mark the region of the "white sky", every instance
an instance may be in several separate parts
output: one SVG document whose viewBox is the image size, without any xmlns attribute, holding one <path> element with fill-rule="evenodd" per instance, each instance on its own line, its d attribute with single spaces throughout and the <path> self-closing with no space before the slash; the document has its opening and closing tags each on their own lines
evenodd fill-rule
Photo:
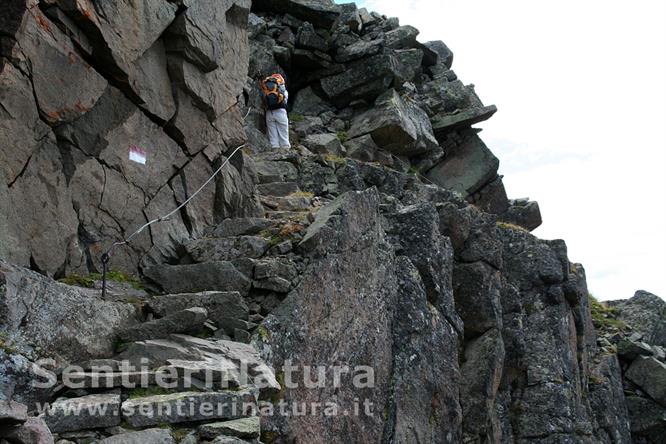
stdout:
<svg viewBox="0 0 666 444">
<path fill-rule="evenodd" d="M 635 290 L 644 289 L 666 298 L 666 85 L 666 0 L 637 0 L 633 2 L 613 0 L 557 1 L 507 0 L 365 0 L 356 4 L 400 19 L 402 24 L 410 24 L 421 30 L 420 41 L 443 40 L 455 54 L 453 68 L 464 83 L 473 83 L 484 104 L 496 104 L 500 111 L 489 121 L 481 124 L 483 140 L 500 159 L 509 197 L 529 197 L 540 202 L 544 223 L 534 234 L 543 238 L 562 238 L 567 241 L 570 259 L 586 266 L 590 291 L 601 299 L 631 298 Z"/>
</svg>

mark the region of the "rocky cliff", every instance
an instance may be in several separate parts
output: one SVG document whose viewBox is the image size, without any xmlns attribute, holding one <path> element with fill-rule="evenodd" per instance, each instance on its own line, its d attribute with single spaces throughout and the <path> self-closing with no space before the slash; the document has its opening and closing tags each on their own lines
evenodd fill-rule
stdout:
<svg viewBox="0 0 666 444">
<path fill-rule="evenodd" d="M 506 197 L 496 158 L 473 127 L 495 114 L 452 70 L 453 52 L 442 42 L 419 42 L 417 29 L 350 4 L 338 6 L 327 0 L 10 0 L 0 16 L 0 302 L 0 435 L 10 442 L 142 443 L 195 442 L 234 443 L 604 443 L 661 442 L 664 435 L 664 313 L 644 309 L 660 299 L 635 298 L 614 309 L 589 299 L 583 266 L 569 262 L 564 241 L 542 241 L 529 233 L 541 223 L 537 202 Z M 292 150 L 269 149 L 256 80 L 278 70 L 288 79 Z M 108 292 L 100 296 L 101 253 L 148 221 L 162 216 L 185 202 L 242 143 L 214 183 L 174 216 L 153 226 L 111 256 Z M 145 165 L 129 160 L 130 149 L 146 152 Z M 67 383 L 71 364 L 77 364 L 78 387 Z M 50 376 L 54 383 L 43 389 L 31 383 Z M 253 404 L 254 411 L 229 410 L 237 404 Z M 173 384 L 166 388 L 158 383 L 165 374 Z M 42 402 L 52 402 L 50 411 L 39 411 Z M 204 415 L 204 404 L 221 407 Z M 92 383 L 104 373 L 102 386 Z"/>
</svg>

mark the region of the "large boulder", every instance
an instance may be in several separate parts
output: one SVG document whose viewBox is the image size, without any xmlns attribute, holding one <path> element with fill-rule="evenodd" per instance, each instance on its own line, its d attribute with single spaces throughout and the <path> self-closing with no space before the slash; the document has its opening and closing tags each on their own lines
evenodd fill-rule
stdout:
<svg viewBox="0 0 666 444">
<path fill-rule="evenodd" d="M 226 320 L 240 319 L 247 320 L 248 316 L 248 308 L 246 303 L 238 292 L 202 292 L 204 293 L 186 294 L 176 294 L 157 296 L 153 297 L 147 302 L 147 306 L 158 316 L 163 317 L 168 317 L 180 311 L 196 307 L 202 307 L 207 310 L 209 318 L 219 324 L 224 324 Z"/>
<path fill-rule="evenodd" d="M 666 365 L 653 357 L 639 356 L 631 365 L 625 374 L 627 378 L 636 384 L 654 400 L 666 408 Z"/>
<path fill-rule="evenodd" d="M 50 444 L 54 444 L 54 438 L 49 428 L 42 418 L 36 417 L 29 417 L 23 424 L 11 427 L 0 425 L 0 435 L 11 443 Z"/>
<path fill-rule="evenodd" d="M 497 112 L 497 107 L 493 105 L 483 107 L 476 107 L 458 111 L 454 113 L 447 113 L 439 114 L 432 119 L 433 130 L 438 138 L 441 138 L 451 131 L 461 128 L 464 128 L 487 120 Z"/>
<path fill-rule="evenodd" d="M 436 56 L 430 62 L 431 65 L 435 65 L 441 63 L 445 65 L 449 69 L 452 67 L 454 54 L 452 52 L 444 42 L 440 41 L 430 41 L 423 44 L 424 46 Z"/>
<path fill-rule="evenodd" d="M 323 113 L 334 109 L 316 94 L 310 86 L 297 93 L 293 106 L 292 111 L 294 113 L 309 116 L 317 116 Z"/>
<path fill-rule="evenodd" d="M 335 156 L 341 156 L 344 154 L 345 150 L 337 134 L 329 133 L 323 134 L 312 134 L 307 136 L 302 142 L 308 149 L 314 153 L 321 154 L 329 154 Z"/>
<path fill-rule="evenodd" d="M 295 43 L 297 48 L 322 51 L 324 53 L 328 51 L 329 47 L 328 42 L 316 32 L 313 26 L 308 22 L 304 22 L 299 29 Z"/>
<path fill-rule="evenodd" d="M 529 231 L 532 231 L 542 225 L 542 219 L 540 209 L 538 202 L 527 199 L 513 199 L 509 201 L 509 207 L 505 212 L 501 213 L 500 218 L 504 221 L 524 228 Z"/>
<path fill-rule="evenodd" d="M 624 321 L 631 326 L 635 332 L 640 334 L 641 340 L 651 345 L 655 345 L 666 347 L 666 302 L 658 296 L 643 290 L 639 290 L 629 300 L 611 301 L 609 304 L 616 309 L 618 318 Z"/>
<path fill-rule="evenodd" d="M 213 439 L 218 436 L 223 435 L 249 439 L 255 438 L 259 438 L 260 432 L 260 417 L 254 416 L 255 417 L 243 418 L 234 420 L 208 424 L 205 424 L 199 427 L 198 432 L 200 437 L 209 439 Z"/>
<path fill-rule="evenodd" d="M 250 287 L 251 281 L 239 271 L 231 262 L 221 261 L 196 264 L 174 265 L 155 265 L 144 270 L 144 275 L 169 293 L 178 293 L 208 291 L 238 291 L 245 295 Z"/>
<path fill-rule="evenodd" d="M 370 40 L 372 41 L 360 40 L 357 42 L 339 49 L 336 58 L 337 61 L 347 63 L 355 60 L 368 58 L 382 52 L 385 47 L 385 41 L 382 39 Z"/>
<path fill-rule="evenodd" d="M 253 3 L 253 10 L 264 11 L 269 11 L 281 13 L 288 13 L 292 16 L 311 23 L 315 26 L 321 28 L 330 29 L 340 15 L 340 7 L 331 0 L 255 0 Z"/>
<path fill-rule="evenodd" d="M 366 59 L 351 63 L 344 72 L 321 79 L 321 86 L 323 91 L 336 106 L 343 107 L 355 100 L 362 99 L 372 101 L 387 90 L 394 83 L 395 77 L 400 75 L 400 68 L 394 56 L 389 54 L 380 54 Z"/>
<path fill-rule="evenodd" d="M 420 32 L 417 29 L 408 25 L 406 26 L 401 26 L 386 33 L 385 37 L 386 41 L 386 46 L 393 49 L 408 49 L 414 47 L 416 44 L 416 38 Z"/>
<path fill-rule="evenodd" d="M 432 132 L 431 124 L 425 112 L 408 100 L 404 99 L 394 90 L 390 90 L 378 98 L 373 108 L 354 119 L 349 134 L 350 139 L 365 135 L 370 134 L 375 142 L 379 147 L 395 154 L 411 157 L 440 150 L 439 145 Z"/>
<path fill-rule="evenodd" d="M 15 399 L 29 403 L 42 396 L 42 392 L 31 386 L 31 379 L 26 377 L 30 375 L 31 361 L 47 358 L 53 359 L 56 365 L 87 359 L 107 357 L 113 355 L 117 332 L 138 322 L 136 308 L 130 303 L 104 301 L 97 290 L 87 290 L 60 284 L 34 272 L 0 261 L 0 311 L 2 318 L 0 329 L 11 348 L 6 349 L 7 359 L 0 368 L 0 379 L 3 383 L 2 398 L 15 394 Z"/>
<path fill-rule="evenodd" d="M 50 357 L 62 362 L 107 356 L 113 353 L 116 333 L 121 329 L 137 323 L 136 308 L 129 303 L 103 301 L 98 291 L 73 287 L 59 283 L 32 271 L 11 265 L 0 260 L 1 291 L 0 296 L 0 311 L 3 315 L 0 329 L 7 334 L 18 351 L 44 357 Z"/>
<path fill-rule="evenodd" d="M 248 69 L 250 48 L 246 36 L 246 30 L 250 4 L 250 0 L 204 0 L 195 2 L 180 16 L 169 29 L 171 39 L 167 38 L 167 48 L 175 50 L 181 56 L 170 56 L 168 63 L 172 81 L 181 87 L 206 114 L 211 122 L 218 120 L 235 104 L 244 84 Z"/>
<path fill-rule="evenodd" d="M 386 414 L 359 415 L 272 417 L 264 428 L 267 433 L 275 432 L 289 439 L 306 440 L 315 435 L 330 443 L 349 442 L 349 435 L 341 430 L 353 430 L 358 442 L 371 442 L 378 436 L 394 436 L 397 442 L 447 442 L 457 442 L 461 419 L 458 390 L 457 334 L 446 318 L 452 316 L 429 304 L 420 271 L 407 256 L 396 256 L 382 227 L 378 192 L 372 190 L 346 193 L 320 211 L 298 248 L 310 260 L 310 265 L 303 275 L 300 285 L 288 295 L 284 303 L 264 321 L 253 341 L 268 361 L 279 367 L 288 359 L 297 370 L 288 377 L 297 385 L 286 384 L 280 398 L 288 402 L 334 402 L 341 409 L 353 408 L 354 403 L 372 405 L 372 411 Z M 306 365 L 344 366 L 353 372 L 335 383 L 314 386 L 301 384 Z M 363 374 L 370 367 L 373 380 L 367 389 L 352 386 L 352 373 Z M 435 346 L 440 350 L 435 356 L 426 351 Z M 359 383 L 370 381 L 364 376 Z M 404 229 L 410 229 L 406 219 Z"/>
<path fill-rule="evenodd" d="M 499 167 L 499 161 L 486 146 L 473 130 L 468 130 L 455 137 L 450 137 L 443 146 L 445 151 L 445 158 L 426 173 L 426 177 L 435 184 L 460 193 L 465 197 L 476 192 L 495 178 Z"/>
</svg>

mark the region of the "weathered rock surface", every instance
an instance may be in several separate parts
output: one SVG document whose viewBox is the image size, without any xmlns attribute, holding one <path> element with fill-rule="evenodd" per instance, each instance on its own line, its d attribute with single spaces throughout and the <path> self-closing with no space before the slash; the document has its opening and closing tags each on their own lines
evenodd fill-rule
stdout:
<svg viewBox="0 0 666 444">
<path fill-rule="evenodd" d="M 179 311 L 195 307 L 202 307 L 207 311 L 209 319 L 219 323 L 223 322 L 226 319 L 247 319 L 248 313 L 248 308 L 246 303 L 238 292 L 205 292 L 194 294 L 190 293 L 186 294 L 177 294 L 157 296 L 148 301 L 148 307 L 157 315 L 163 317 L 167 317 Z"/>
<path fill-rule="evenodd" d="M 252 282 L 234 267 L 231 262 L 222 261 L 198 264 L 178 265 L 155 265 L 145 270 L 145 275 L 160 286 L 168 293 L 196 292 L 210 290 L 217 291 L 232 291 L 236 290 L 246 294 Z"/>
<path fill-rule="evenodd" d="M 171 395 L 162 395 L 126 400 L 122 405 L 123 416 L 132 427 L 143 427 L 161 424 L 173 424 L 205 420 L 226 419 L 234 419 L 242 416 L 244 405 L 251 405 L 256 402 L 253 394 L 247 390 L 212 392 L 184 392 Z M 202 405 L 214 406 L 213 409 L 202 409 Z M 144 411 L 154 412 L 150 416 L 140 413 Z M 178 409 L 178 405 L 189 407 Z"/>
<path fill-rule="evenodd" d="M 111 427 L 119 425 L 121 421 L 120 411 L 121 403 L 120 395 L 110 394 L 102 395 L 90 395 L 78 398 L 66 399 L 59 400 L 51 404 L 51 410 L 42 416 L 51 431 L 55 433 L 83 430 L 102 427 Z"/>
<path fill-rule="evenodd" d="M 120 339 L 125 342 L 139 341 L 149 339 L 159 339 L 166 338 L 173 333 L 186 333 L 195 330 L 203 325 L 208 316 L 207 310 L 199 307 L 193 307 L 169 315 L 165 317 L 141 324 L 122 331 L 119 335 Z"/>
<path fill-rule="evenodd" d="M 522 227 L 529 231 L 532 231 L 539 227 L 542 223 L 541 213 L 538 202 L 530 201 L 527 199 L 514 199 L 509 201 L 509 208 L 502 212 L 497 212 L 494 214 L 500 214 L 501 219 L 506 222 Z"/>
<path fill-rule="evenodd" d="M 259 438 L 260 432 L 260 418 L 256 415 L 255 417 L 245 418 L 229 421 L 207 424 L 199 427 L 198 432 L 201 437 L 209 439 L 213 439 L 221 435 L 227 435 L 232 437 L 245 438 Z"/>
<path fill-rule="evenodd" d="M 496 177 L 499 165 L 499 161 L 490 151 L 479 137 L 473 131 L 469 131 L 457 140 L 452 140 L 445 145 L 446 151 L 444 159 L 426 174 L 427 178 L 436 184 L 448 189 L 451 189 L 460 193 L 465 197 L 479 190 Z"/>
<path fill-rule="evenodd" d="M 653 399 L 663 406 L 666 406 L 666 365 L 651 357 L 640 356 L 632 363 L 625 375 L 630 380 L 640 387 Z"/>
<path fill-rule="evenodd" d="M 6 425 L 7 424 L 12 424 L 25 422 L 27 419 L 27 406 L 23 404 L 14 401 L 8 400 L 0 400 L 0 424 Z"/>
<path fill-rule="evenodd" d="M 336 106 L 342 107 L 356 100 L 362 99 L 373 100 L 388 89 L 393 83 L 395 78 L 399 73 L 399 67 L 394 57 L 388 55 L 379 55 L 350 64 L 347 70 L 339 74 L 323 78 L 320 83 L 324 92 Z"/>
<path fill-rule="evenodd" d="M 454 387 L 459 376 L 456 355 L 456 332 L 437 309 L 428 307 L 428 301 L 419 272 L 406 256 L 396 257 L 382 228 L 377 192 L 370 190 L 365 192 L 348 193 L 320 211 L 298 248 L 314 260 L 301 283 L 263 324 L 267 332 L 255 339 L 267 360 L 276 364 L 290 358 L 295 364 L 311 362 L 324 363 L 343 362 L 351 368 L 364 365 L 374 368 L 375 388 L 367 392 L 367 398 L 378 412 L 387 408 L 388 416 L 386 423 L 376 416 L 333 417 L 326 421 L 310 417 L 288 419 L 274 418 L 270 427 L 286 436 L 297 437 L 305 433 L 315 433 L 330 442 L 345 442 L 332 431 L 351 426 L 361 434 L 356 438 L 363 442 L 376 435 L 394 436 L 400 441 L 415 434 L 422 439 L 437 441 L 444 438 L 445 430 L 456 430 L 461 420 L 458 395 Z M 317 399 L 324 401 L 336 400 L 340 408 L 348 408 L 356 395 L 348 380 L 341 388 L 325 387 L 309 390 L 303 386 L 285 391 L 283 399 L 300 402 Z M 435 343 L 446 344 L 447 351 L 438 355 L 437 360 L 413 360 Z M 341 335 L 359 338 L 352 343 L 337 341 Z M 321 313 L 331 313 L 324 322 L 313 323 L 312 319 L 321 317 Z M 406 343 L 403 339 L 409 330 L 413 338 Z M 292 340 L 301 344 L 297 349 L 291 346 Z M 441 425 L 435 428 L 430 427 L 433 421 Z M 332 281 L 324 276 L 335 276 Z M 328 350 L 336 350 L 332 356 Z M 439 401 L 431 405 L 433 398 Z"/>
<path fill-rule="evenodd" d="M 214 144 L 218 153 L 205 161 L 209 169 L 223 147 L 242 142 L 231 128 L 243 129 L 235 102 L 242 91 L 248 60 L 246 21 L 251 2 L 244 0 L 186 2 L 180 11 L 175 3 L 161 0 L 143 1 L 129 6 L 110 3 L 99 5 L 61 0 L 13 1 L 2 24 L 0 95 L 3 112 L 0 118 L 2 153 L 2 184 L 0 194 L 3 210 L 0 225 L 0 257 L 59 278 L 70 273 L 85 274 L 101 270 L 99 256 L 106 247 L 146 222 L 146 214 L 170 212 L 177 204 L 169 181 L 189 164 L 186 153 L 194 154 Z M 112 266 L 134 274 L 139 263 L 165 260 L 174 254 L 174 245 L 189 236 L 189 220 L 170 220 L 168 229 L 153 228 L 153 239 L 143 239 L 112 257 Z M 144 166 L 128 161 L 129 150 L 135 146 L 147 150 L 148 160 Z M 201 215 L 191 214 L 194 228 L 196 232 Z M 186 171 L 184 180 L 194 181 L 191 173 Z M 197 161 L 197 169 L 205 171 L 207 166 Z"/>
<path fill-rule="evenodd" d="M 666 302 L 658 296 L 646 291 L 641 290 L 636 292 L 632 298 L 624 301 L 613 301 L 609 304 L 618 311 L 618 317 L 631 325 L 635 332 L 640 333 L 642 340 L 652 345 L 656 345 L 666 347 Z"/>
<path fill-rule="evenodd" d="M 0 374 L 3 382 L 2 394 L 5 399 L 15 393 L 15 400 L 30 402 L 41 396 L 32 386 L 29 371 L 32 361 L 44 358 L 52 358 L 59 364 L 80 360 L 107 356 L 113 353 L 116 332 L 138 322 L 136 308 L 129 303 L 102 301 L 97 291 L 90 291 L 58 283 L 34 272 L 0 261 L 0 312 L 2 316 L 0 331 L 12 347 L 7 349 L 7 355 L 16 355 L 5 362 L 7 366 Z"/>
<path fill-rule="evenodd" d="M 325 28 L 330 28 L 333 24 L 340 14 L 340 8 L 331 0 L 283 0 L 276 2 L 268 0 L 260 0 L 253 3 L 253 7 L 261 11 L 289 12 L 292 16 L 302 20 L 308 21 L 318 27 Z"/>
<path fill-rule="evenodd" d="M 426 113 L 419 108 L 404 100 L 396 91 L 392 90 L 379 97 L 375 103 L 375 107 L 366 113 L 360 116 L 354 121 L 350 130 L 349 136 L 353 138 L 367 134 L 370 134 L 377 145 L 392 153 L 410 157 L 438 150 L 439 146 L 432 133 L 432 128 Z"/>
<path fill-rule="evenodd" d="M 7 439 L 11 443 L 18 442 L 16 443 L 45 444 L 53 444 L 54 440 L 53 436 L 47 425 L 42 418 L 35 417 L 29 417 L 24 423 L 18 426 L 10 427 L 0 426 L 0 436 Z"/>
<path fill-rule="evenodd" d="M 100 440 L 101 444 L 175 444 L 175 440 L 167 429 L 156 428 L 154 429 L 150 429 L 134 432 L 125 433 Z"/>
</svg>

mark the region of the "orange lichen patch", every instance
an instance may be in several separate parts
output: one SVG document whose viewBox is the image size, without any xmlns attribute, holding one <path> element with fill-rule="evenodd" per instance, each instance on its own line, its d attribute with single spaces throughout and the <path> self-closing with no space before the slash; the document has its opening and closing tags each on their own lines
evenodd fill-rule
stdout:
<svg viewBox="0 0 666 444">
<path fill-rule="evenodd" d="M 70 65 L 76 63 L 76 62 L 78 59 L 78 57 L 74 53 L 70 51 L 68 54 L 68 61 Z"/>
<path fill-rule="evenodd" d="M 84 113 L 88 112 L 90 109 L 90 108 L 83 105 L 79 99 L 74 105 L 77 111 Z"/>
<path fill-rule="evenodd" d="M 36 17 L 37 23 L 38 21 L 39 26 L 45 30 L 50 33 L 51 31 L 49 22 L 41 15 L 37 15 Z"/>
<path fill-rule="evenodd" d="M 61 112 L 57 111 L 50 111 L 52 112 L 47 112 L 46 114 L 50 121 L 57 121 L 61 119 Z"/>
<path fill-rule="evenodd" d="M 298 223 L 293 222 L 289 222 L 282 227 L 279 233 L 279 236 L 284 237 L 286 237 L 296 233 L 302 232 L 305 228 L 304 226 Z"/>
</svg>

